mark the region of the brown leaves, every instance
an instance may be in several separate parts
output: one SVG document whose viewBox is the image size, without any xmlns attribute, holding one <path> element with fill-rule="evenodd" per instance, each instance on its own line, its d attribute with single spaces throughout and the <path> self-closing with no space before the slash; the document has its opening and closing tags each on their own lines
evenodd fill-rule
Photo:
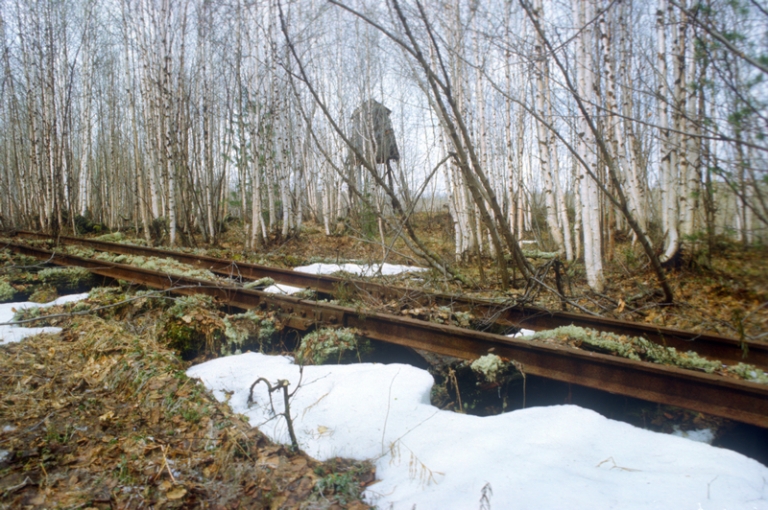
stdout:
<svg viewBox="0 0 768 510">
<path fill-rule="evenodd" d="M 10 508 L 31 507 L 81 507 L 86 500 L 95 508 L 195 508 L 200 507 L 295 508 L 314 496 L 316 461 L 278 445 L 270 445 L 261 434 L 217 401 L 196 382 L 186 378 L 175 354 L 159 345 L 153 334 L 158 311 L 152 308 L 145 317 L 126 306 L 125 315 L 149 325 L 137 328 L 87 315 L 63 321 L 67 343 L 58 335 L 42 335 L 0 348 L 0 440 L 9 454 L 2 462 L 3 476 L 0 480 L 0 505 Z M 212 314 L 204 324 L 213 327 Z M 141 337 L 129 331 L 144 331 Z"/>
</svg>

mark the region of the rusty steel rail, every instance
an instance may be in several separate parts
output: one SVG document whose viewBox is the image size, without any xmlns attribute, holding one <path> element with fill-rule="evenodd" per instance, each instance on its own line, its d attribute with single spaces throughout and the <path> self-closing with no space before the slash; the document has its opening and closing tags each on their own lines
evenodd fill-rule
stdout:
<svg viewBox="0 0 768 510">
<path fill-rule="evenodd" d="M 357 310 L 289 296 L 282 296 L 230 286 L 218 286 L 209 281 L 166 274 L 103 261 L 59 254 L 33 247 L 11 243 L 8 249 L 58 265 L 83 267 L 96 274 L 121 279 L 180 294 L 207 294 L 233 306 L 249 309 L 272 310 L 284 319 L 289 327 L 305 330 L 322 325 L 329 325 L 356 328 L 364 337 L 465 359 L 474 359 L 489 352 L 520 362 L 526 373 L 664 404 L 669 404 L 768 428 L 768 386 L 667 366 L 636 361 L 559 345 L 534 343 L 493 334 L 373 312 L 361 316 Z"/>
<path fill-rule="evenodd" d="M 551 311 L 540 307 L 516 305 L 475 298 L 428 292 L 353 279 L 311 274 L 290 270 L 153 248 L 72 237 L 60 236 L 57 241 L 64 245 L 83 246 L 97 250 L 124 254 L 168 258 L 224 276 L 254 280 L 269 277 L 279 283 L 304 288 L 310 288 L 319 292 L 334 295 L 343 287 L 347 292 L 386 301 L 397 301 L 419 306 L 448 306 L 454 311 L 469 312 L 480 319 L 506 327 L 525 328 L 540 331 L 567 325 L 572 325 L 631 336 L 643 337 L 658 344 L 672 347 L 684 352 L 693 351 L 702 356 L 731 364 L 744 362 L 768 369 L 768 343 L 757 342 L 704 333 L 694 333 L 677 329 L 561 311 Z M 18 230 L 17 235 L 43 240 L 53 240 L 48 235 Z"/>
</svg>

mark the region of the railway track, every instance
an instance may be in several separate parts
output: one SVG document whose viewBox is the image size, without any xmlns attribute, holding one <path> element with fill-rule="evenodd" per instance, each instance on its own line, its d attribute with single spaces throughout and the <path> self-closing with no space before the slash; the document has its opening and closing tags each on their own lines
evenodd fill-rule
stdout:
<svg viewBox="0 0 768 510">
<path fill-rule="evenodd" d="M 534 343 L 485 332 L 481 332 L 375 312 L 367 312 L 363 316 L 355 309 L 289 296 L 276 295 L 234 286 L 217 285 L 209 281 L 185 277 L 180 277 L 119 264 L 56 253 L 27 245 L 11 243 L 6 247 L 16 252 L 58 265 L 83 267 L 98 275 L 121 279 L 180 294 L 206 294 L 239 308 L 270 310 L 280 315 L 289 327 L 304 330 L 326 325 L 354 328 L 368 338 L 465 359 L 474 359 L 489 352 L 518 361 L 526 373 L 664 404 L 669 404 L 768 428 L 768 386 L 673 367 L 642 362 L 558 345 Z"/>
<path fill-rule="evenodd" d="M 658 344 L 675 348 L 682 352 L 693 351 L 702 356 L 731 364 L 743 362 L 768 369 L 768 344 L 704 333 L 694 333 L 676 329 L 560 311 L 552 311 L 533 306 L 512 305 L 503 302 L 436 293 L 428 293 L 420 290 L 386 285 L 361 280 L 303 273 L 290 270 L 140 246 L 62 236 L 57 239 L 63 245 L 88 247 L 94 250 L 136 256 L 170 258 L 197 268 L 206 269 L 218 275 L 253 280 L 269 277 L 278 283 L 312 289 L 322 294 L 337 295 L 342 288 L 346 295 L 355 294 L 360 297 L 388 302 L 397 301 L 411 307 L 447 306 L 453 311 L 469 312 L 490 326 L 497 325 L 496 331 L 505 328 L 525 328 L 537 331 L 552 329 L 560 326 L 571 325 L 630 336 L 643 337 Z M 17 236 L 40 240 L 51 240 L 51 236 L 27 231 L 18 231 Z"/>
</svg>

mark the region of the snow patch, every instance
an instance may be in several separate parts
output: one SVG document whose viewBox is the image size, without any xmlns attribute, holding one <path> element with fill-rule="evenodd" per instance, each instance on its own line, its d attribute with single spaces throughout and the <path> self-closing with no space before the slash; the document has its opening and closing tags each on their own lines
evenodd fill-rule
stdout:
<svg viewBox="0 0 768 510">
<path fill-rule="evenodd" d="M 61 297 L 51 302 L 43 304 L 31 302 L 11 303 L 0 304 L 0 323 L 7 323 L 12 321 L 16 311 L 33 308 L 44 308 L 56 305 L 60 305 L 85 299 L 88 297 L 88 293 L 76 294 Z M 9 325 L 0 325 L 0 345 L 18 342 L 29 336 L 45 333 L 57 333 L 61 331 L 61 328 L 55 327 L 32 327 L 28 328 Z"/>
<path fill-rule="evenodd" d="M 295 267 L 294 271 L 312 274 L 330 274 L 341 271 L 360 276 L 375 276 L 380 274 L 383 276 L 388 276 L 400 274 L 406 272 L 420 272 L 427 271 L 427 268 L 391 264 L 387 263 L 379 264 L 363 265 L 351 263 L 337 264 L 316 263 L 305 266 Z"/>
<path fill-rule="evenodd" d="M 714 509 L 731 508 L 768 509 L 768 468 L 740 454 L 679 437 L 652 432 L 606 418 L 590 410 L 571 405 L 531 408 L 485 418 L 442 411 L 428 403 L 433 380 L 429 373 L 408 365 L 355 364 L 305 367 L 302 384 L 291 401 L 291 411 L 300 448 L 322 461 L 336 456 L 373 460 L 379 481 L 365 491 L 366 500 L 380 508 L 413 509 L 478 508 L 484 493 L 493 508 L 546 509 Z M 249 386 L 260 376 L 272 381 L 287 379 L 293 392 L 299 382 L 299 368 L 290 358 L 250 353 L 213 360 L 190 368 L 187 375 L 201 380 L 223 402 L 231 391 L 230 406 L 275 441 L 289 443 L 285 419 L 273 416 L 265 385 L 255 387 L 253 407 L 247 405 Z M 275 410 L 282 413 L 282 403 L 275 399 Z"/>
<path fill-rule="evenodd" d="M 299 292 L 304 290 L 303 288 L 282 284 L 273 284 L 263 289 L 263 292 L 279 294 L 286 295 L 291 295 Z"/>
</svg>

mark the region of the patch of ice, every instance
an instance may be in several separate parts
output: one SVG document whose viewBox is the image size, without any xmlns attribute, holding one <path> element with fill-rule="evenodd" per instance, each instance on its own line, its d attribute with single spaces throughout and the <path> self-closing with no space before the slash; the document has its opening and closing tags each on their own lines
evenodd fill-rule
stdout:
<svg viewBox="0 0 768 510">
<path fill-rule="evenodd" d="M 42 304 L 32 302 L 10 303 L 0 304 L 0 323 L 6 323 L 11 322 L 16 311 L 33 308 L 44 308 L 82 300 L 88 297 L 88 293 L 76 294 L 61 297 L 51 302 Z M 57 333 L 61 331 L 61 328 L 53 327 L 32 327 L 28 328 L 9 325 L 0 325 L 0 345 L 18 342 L 27 337 L 42 333 Z"/>
<path fill-rule="evenodd" d="M 297 271 L 312 274 L 330 274 L 341 271 L 360 276 L 375 276 L 379 274 L 386 276 L 396 275 L 406 272 L 420 272 L 427 271 L 427 268 L 410 266 L 389 264 L 390 263 L 379 264 L 363 265 L 351 263 L 339 264 L 316 263 L 306 266 L 295 267 L 293 271 Z"/>
<path fill-rule="evenodd" d="M 412 509 L 478 508 L 483 493 L 493 508 L 547 509 L 696 509 L 700 502 L 707 509 L 740 508 L 768 510 L 768 468 L 740 454 L 674 436 L 652 432 L 606 418 L 594 412 L 573 405 L 531 408 L 485 418 L 443 411 L 428 403 L 433 380 L 428 372 L 406 365 L 357 364 L 353 365 L 304 367 L 303 383 L 291 400 L 291 413 L 301 449 L 321 461 L 338 456 L 373 460 L 379 481 L 364 492 L 368 502 L 381 508 Z M 223 402 L 232 391 L 229 402 L 235 412 L 245 414 L 251 423 L 275 441 L 289 442 L 285 419 L 272 413 L 265 384 L 255 386 L 253 407 L 247 405 L 249 387 L 259 376 L 271 381 L 287 379 L 293 392 L 299 382 L 299 369 L 290 358 L 250 353 L 213 360 L 190 368 L 187 375 L 200 379 Z M 277 414 L 284 410 L 279 398 L 274 400 Z"/>
</svg>

